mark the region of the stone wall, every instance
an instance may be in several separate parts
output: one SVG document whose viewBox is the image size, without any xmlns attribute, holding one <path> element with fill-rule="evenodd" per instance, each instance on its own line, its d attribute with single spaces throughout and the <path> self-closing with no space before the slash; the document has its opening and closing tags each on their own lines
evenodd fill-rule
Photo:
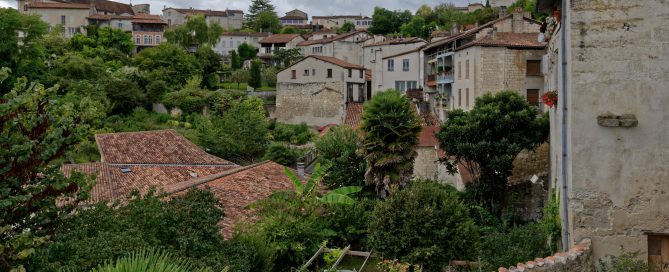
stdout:
<svg viewBox="0 0 669 272">
<path fill-rule="evenodd" d="M 498 272 L 588 272 L 595 271 L 592 255 L 591 242 L 589 239 L 585 239 L 565 253 L 560 253 L 544 258 L 540 258 L 524 263 L 519 263 L 515 266 L 507 268 L 502 267 L 498 269 Z"/>
<path fill-rule="evenodd" d="M 310 126 L 321 126 L 329 124 L 341 124 L 345 113 L 344 94 L 342 90 L 344 90 L 343 82 L 329 82 L 325 83 L 277 83 L 277 90 L 276 111 L 275 115 L 278 121 L 293 124 L 299 124 L 303 122 Z"/>
<path fill-rule="evenodd" d="M 434 146 L 430 147 L 418 147 L 416 151 L 417 151 L 417 155 L 414 161 L 414 167 L 413 174 L 414 178 L 418 178 L 434 180 L 438 179 L 438 172 L 437 166 L 438 162 L 437 152 Z"/>
</svg>

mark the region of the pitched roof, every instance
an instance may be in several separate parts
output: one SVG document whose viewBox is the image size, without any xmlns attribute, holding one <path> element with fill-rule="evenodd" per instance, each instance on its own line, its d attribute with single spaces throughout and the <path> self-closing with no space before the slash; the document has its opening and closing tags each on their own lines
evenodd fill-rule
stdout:
<svg viewBox="0 0 669 272">
<path fill-rule="evenodd" d="M 355 31 L 342 34 L 332 37 L 323 39 L 315 40 L 309 40 L 303 41 L 297 44 L 297 46 L 306 46 L 316 44 L 324 44 L 339 40 L 341 40 L 360 33 L 368 33 L 367 31 L 363 30 L 358 30 L 360 31 Z"/>
<path fill-rule="evenodd" d="M 459 50 L 473 46 L 500 47 L 523 48 L 529 48 L 542 49 L 546 47 L 547 43 L 545 42 L 538 42 L 537 37 L 538 33 L 517 33 L 503 32 L 499 32 L 493 35 L 495 36 L 488 35 L 455 49 Z"/>
<path fill-rule="evenodd" d="M 278 164 L 274 162 L 268 161 L 212 175 L 198 180 L 188 181 L 179 184 L 163 187 L 163 189 L 167 194 L 178 195 L 193 187 L 210 190 L 222 203 L 226 216 L 219 224 L 226 239 L 231 237 L 233 233 L 235 223 L 242 221 L 254 221 L 256 218 L 252 210 L 247 209 L 247 206 L 260 200 L 268 197 L 274 192 L 278 191 L 293 190 L 293 183 L 284 175 L 284 166 Z"/>
<path fill-rule="evenodd" d="M 307 18 L 299 16 L 295 16 L 293 15 L 291 16 L 284 16 L 279 18 L 279 19 L 286 20 L 307 20 Z"/>
<path fill-rule="evenodd" d="M 123 14 L 125 13 L 130 14 L 134 14 L 134 11 L 132 10 L 132 6 L 131 6 L 127 4 L 106 0 L 94 0 L 95 9 L 99 12 L 100 11 L 104 11 L 113 13 L 118 14 Z"/>
<path fill-rule="evenodd" d="M 94 14 L 89 16 L 88 15 L 87 19 L 98 20 L 102 20 L 106 21 L 114 19 L 121 20 L 131 20 L 135 17 L 131 15 L 125 15 L 105 14 Z"/>
<path fill-rule="evenodd" d="M 96 142 L 101 155 L 102 162 L 114 164 L 167 164 L 210 165 L 229 165 L 233 163 L 208 154 L 173 129 L 164 130 L 102 134 L 95 135 Z"/>
<path fill-rule="evenodd" d="M 224 11 L 212 10 L 189 9 L 183 9 L 171 8 L 181 13 L 188 14 L 196 15 L 213 16 L 222 17 L 226 17 L 228 16 L 228 12 Z M 231 12 L 235 12 L 236 11 L 230 10 Z"/>
<path fill-rule="evenodd" d="M 76 164 L 77 165 L 71 164 L 61 166 L 61 170 L 66 177 L 69 177 L 75 171 L 83 174 L 87 176 L 96 175 L 96 182 L 90 193 L 90 201 L 94 203 L 102 201 L 109 201 L 113 199 L 112 197 L 116 195 L 115 190 L 115 184 L 112 180 L 111 175 L 112 174 L 107 163 L 99 163 Z"/>
<path fill-rule="evenodd" d="M 392 58 L 409 54 L 413 53 L 418 52 L 424 48 L 424 46 L 421 46 L 416 48 L 402 52 L 392 55 L 381 58 L 384 59 Z"/>
<path fill-rule="evenodd" d="M 220 35 L 223 36 L 234 36 L 253 37 L 267 37 L 272 35 L 272 33 L 270 32 L 226 32 Z"/>
<path fill-rule="evenodd" d="M 348 126 L 353 128 L 357 128 L 361 125 L 363 109 L 363 103 L 361 103 L 349 102 L 346 107 L 346 114 L 344 122 L 344 124 Z"/>
<path fill-rule="evenodd" d="M 363 18 L 363 16 L 357 15 L 339 15 L 335 16 L 312 16 L 312 20 L 321 19 L 361 19 Z"/>
<path fill-rule="evenodd" d="M 166 24 L 159 15 L 144 14 L 140 13 L 141 14 L 136 14 L 133 18 L 133 23 L 148 24 Z"/>
<path fill-rule="evenodd" d="M 389 39 L 370 44 L 362 46 L 364 47 L 381 46 L 386 45 L 405 44 L 409 44 L 422 42 L 425 43 L 426 41 L 420 38 L 416 37 L 406 37 L 408 38 L 403 38 Z"/>
<path fill-rule="evenodd" d="M 88 9 L 91 7 L 87 4 L 79 3 L 61 3 L 39 2 L 34 2 L 28 4 L 29 9 L 30 8 L 43 9 Z"/>
<path fill-rule="evenodd" d="M 260 43 L 287 43 L 298 37 L 300 37 L 300 34 L 276 34 L 267 37 L 261 40 Z"/>
<path fill-rule="evenodd" d="M 316 59 L 330 63 L 344 68 L 355 69 L 363 69 L 363 67 L 359 65 L 347 62 L 334 57 L 312 55 L 305 58 L 316 58 Z"/>
</svg>

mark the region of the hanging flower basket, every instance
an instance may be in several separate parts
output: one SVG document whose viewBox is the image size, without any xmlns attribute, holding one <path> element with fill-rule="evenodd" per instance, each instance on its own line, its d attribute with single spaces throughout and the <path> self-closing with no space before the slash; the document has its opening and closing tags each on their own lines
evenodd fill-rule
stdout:
<svg viewBox="0 0 669 272">
<path fill-rule="evenodd" d="M 554 108 L 555 109 L 557 108 L 558 100 L 558 96 L 557 91 L 553 90 L 554 91 L 548 91 L 544 93 L 541 97 L 541 99 L 544 104 L 550 108 Z"/>
</svg>

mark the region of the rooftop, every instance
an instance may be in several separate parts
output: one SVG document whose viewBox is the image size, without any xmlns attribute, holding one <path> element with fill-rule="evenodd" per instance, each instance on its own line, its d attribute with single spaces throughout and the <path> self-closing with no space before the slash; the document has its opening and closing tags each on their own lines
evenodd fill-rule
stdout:
<svg viewBox="0 0 669 272">
<path fill-rule="evenodd" d="M 35 2 L 28 4 L 29 9 L 30 8 L 43 9 L 89 9 L 90 5 L 86 4 L 76 3 L 60 3 L 40 2 Z"/>
<path fill-rule="evenodd" d="M 233 36 L 252 37 L 267 37 L 272 35 L 272 33 L 270 32 L 226 32 L 221 35 L 222 36 Z"/>
<path fill-rule="evenodd" d="M 312 16 L 312 20 L 323 19 L 361 19 L 364 17 L 360 15 L 337 15 L 335 16 Z"/>
<path fill-rule="evenodd" d="M 291 41 L 296 38 L 300 37 L 300 34 L 275 34 L 277 35 L 272 35 L 265 38 L 260 41 L 260 43 L 287 43 Z"/>
<path fill-rule="evenodd" d="M 386 40 L 362 46 L 364 47 L 381 46 L 385 45 L 406 44 L 420 43 L 421 42 L 425 43 L 426 41 L 420 38 L 416 37 L 408 37 L 404 38 L 388 39 Z"/>
<path fill-rule="evenodd" d="M 498 47 L 527 48 L 531 48 L 542 49 L 546 47 L 547 43 L 545 42 L 539 42 L 537 38 L 538 33 L 521 33 L 501 32 L 497 32 L 497 33 L 483 37 L 461 47 L 455 50 L 459 50 L 473 46 Z"/>
<path fill-rule="evenodd" d="M 313 40 L 309 40 L 303 41 L 297 44 L 297 46 L 306 46 L 316 44 L 326 44 L 335 41 L 342 40 L 360 33 L 368 33 L 367 31 L 361 30 L 359 31 L 355 31 L 342 34 L 332 37 L 323 39 Z"/>
<path fill-rule="evenodd" d="M 305 58 L 313 58 L 333 64 L 344 68 L 353 69 L 362 69 L 363 67 L 359 65 L 347 62 L 334 57 L 320 56 L 316 55 L 312 55 Z"/>
<path fill-rule="evenodd" d="M 217 10 L 213 10 L 209 9 L 205 10 L 197 9 L 193 9 L 191 8 L 187 9 L 173 8 L 169 7 L 165 9 L 172 9 L 177 11 L 178 12 L 186 14 L 201 15 L 208 16 L 225 17 L 229 16 L 230 13 L 234 14 L 235 13 L 243 13 L 243 11 L 239 10 L 229 10 L 227 9 L 223 11 Z"/>
<path fill-rule="evenodd" d="M 362 119 L 363 107 L 363 103 L 361 103 L 349 102 L 346 106 L 346 114 L 344 122 L 344 124 L 352 128 L 356 128 L 360 127 Z"/>
</svg>

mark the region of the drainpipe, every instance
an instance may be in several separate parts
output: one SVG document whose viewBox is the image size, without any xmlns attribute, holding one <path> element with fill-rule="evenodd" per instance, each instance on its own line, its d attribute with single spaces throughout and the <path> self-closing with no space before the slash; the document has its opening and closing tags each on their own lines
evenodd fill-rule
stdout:
<svg viewBox="0 0 669 272">
<path fill-rule="evenodd" d="M 568 149 L 568 126 L 567 122 L 568 112 L 567 102 L 569 86 L 568 77 L 568 44 L 567 40 L 569 32 L 568 31 L 567 13 L 569 5 L 567 4 L 568 0 L 563 0 L 562 3 L 561 21 L 562 35 L 561 34 L 562 62 L 562 118 L 561 128 L 562 136 L 562 167 L 561 171 L 562 177 L 561 181 L 562 185 L 561 200 L 562 206 L 562 244 L 564 252 L 568 251 L 570 238 L 569 225 L 569 214 L 568 177 L 569 155 L 567 151 Z"/>
</svg>

